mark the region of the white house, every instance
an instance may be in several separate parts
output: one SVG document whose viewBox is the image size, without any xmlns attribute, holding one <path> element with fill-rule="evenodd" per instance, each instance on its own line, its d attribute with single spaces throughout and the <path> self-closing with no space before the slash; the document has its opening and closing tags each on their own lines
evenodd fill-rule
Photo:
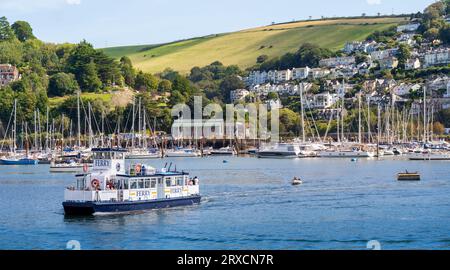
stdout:
<svg viewBox="0 0 450 270">
<path fill-rule="evenodd" d="M 237 101 L 243 100 L 244 98 L 250 94 L 250 91 L 249 91 L 245 89 L 237 89 L 230 92 L 230 98 L 233 103 Z"/>
<path fill-rule="evenodd" d="M 254 85 L 266 83 L 268 79 L 267 76 L 267 72 L 263 71 L 252 71 L 246 79 L 247 80 L 245 80 L 248 85 Z"/>
<path fill-rule="evenodd" d="M 362 46 L 362 42 L 354 41 L 352 42 L 347 42 L 344 47 L 343 51 L 348 54 L 352 53 L 356 51 L 360 50 L 361 46 Z"/>
<path fill-rule="evenodd" d="M 370 55 L 373 61 L 374 60 L 380 60 L 391 57 L 396 56 L 398 51 L 398 48 L 392 48 L 394 49 L 390 49 L 378 51 L 373 51 Z"/>
<path fill-rule="evenodd" d="M 290 81 L 291 79 L 292 73 L 290 69 L 285 70 L 277 71 L 276 72 L 276 82 L 283 82 Z"/>
<path fill-rule="evenodd" d="M 440 49 L 429 52 L 425 54 L 424 59 L 424 67 L 428 67 L 438 65 L 443 65 L 450 64 L 450 48 L 443 48 L 445 49 Z"/>
<path fill-rule="evenodd" d="M 398 59 L 395 57 L 391 57 L 387 58 L 379 60 L 380 69 L 382 70 L 391 69 L 397 68 L 399 63 Z"/>
<path fill-rule="evenodd" d="M 421 67 L 421 63 L 419 58 L 410 58 L 412 59 L 408 59 L 405 64 L 405 69 L 408 70 L 419 69 Z"/>
<path fill-rule="evenodd" d="M 331 94 L 328 92 L 323 92 L 325 93 L 320 93 L 307 98 L 307 105 L 309 108 L 316 109 L 326 109 L 331 107 L 337 102 L 338 98 L 339 97 L 335 94 Z"/>
<path fill-rule="evenodd" d="M 310 69 L 309 67 L 306 67 L 302 68 L 293 68 L 292 71 L 292 79 L 295 80 L 297 79 L 300 80 L 308 78 L 308 75 L 310 71 Z"/>
<path fill-rule="evenodd" d="M 400 25 L 397 28 L 397 32 L 413 32 L 417 31 L 420 26 L 420 24 L 418 23 L 408 23 L 410 24 Z"/>
<path fill-rule="evenodd" d="M 317 79 L 322 78 L 327 76 L 331 73 L 330 70 L 326 69 L 318 68 L 314 68 L 310 70 L 309 77 L 314 78 L 312 79 Z"/>
<path fill-rule="evenodd" d="M 319 66 L 325 67 L 329 67 L 346 66 L 355 64 L 356 60 L 355 57 L 351 56 L 346 56 L 348 57 L 338 57 L 323 59 L 319 61 Z"/>
</svg>

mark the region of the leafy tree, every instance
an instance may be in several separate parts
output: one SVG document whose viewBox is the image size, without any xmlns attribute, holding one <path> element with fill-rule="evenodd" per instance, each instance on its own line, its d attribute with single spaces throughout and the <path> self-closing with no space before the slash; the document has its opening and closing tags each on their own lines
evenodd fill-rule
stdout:
<svg viewBox="0 0 450 270">
<path fill-rule="evenodd" d="M 442 123 L 438 122 L 434 122 L 433 127 L 433 132 L 438 135 L 441 135 L 445 133 L 445 127 Z"/>
<path fill-rule="evenodd" d="M 3 41 L 10 40 L 14 39 L 14 33 L 6 17 L 2 16 L 4 17 L 0 17 L 0 41 Z"/>
<path fill-rule="evenodd" d="M 439 29 L 437 28 L 431 28 L 429 29 L 424 33 L 424 37 L 431 41 L 439 38 Z"/>
<path fill-rule="evenodd" d="M 172 84 L 169 80 L 163 79 L 159 82 L 158 87 L 158 91 L 162 93 L 169 92 L 171 92 L 172 88 Z"/>
<path fill-rule="evenodd" d="M 230 91 L 238 89 L 241 89 L 245 87 L 244 83 L 240 78 L 235 75 L 233 75 L 225 78 L 220 85 L 220 89 L 222 93 L 222 95 L 227 102 L 230 102 Z"/>
<path fill-rule="evenodd" d="M 403 68 L 404 68 L 407 61 L 411 56 L 411 50 L 409 46 L 405 44 L 401 44 L 399 47 L 398 55 L 399 65 Z"/>
<path fill-rule="evenodd" d="M 21 63 L 23 54 L 22 48 L 22 44 L 18 41 L 16 40 L 12 40 L 10 41 L 6 41 L 0 42 L 0 63 L 9 63 L 13 65 L 17 65 Z"/>
<path fill-rule="evenodd" d="M 125 56 L 120 59 L 120 65 L 121 73 L 124 79 L 125 84 L 129 86 L 134 87 L 136 76 L 136 72 L 133 67 L 132 64 L 131 59 L 126 56 Z"/>
<path fill-rule="evenodd" d="M 98 76 L 95 63 L 92 61 L 82 66 L 81 70 L 78 74 L 78 80 L 77 80 L 81 88 L 84 89 L 89 92 L 94 92 L 98 91 L 101 87 L 102 83 Z"/>
<path fill-rule="evenodd" d="M 152 92 L 158 89 L 158 78 L 148 73 L 143 73 L 141 70 L 137 75 L 135 81 L 135 89 L 142 91 L 152 91 Z"/>
<path fill-rule="evenodd" d="M 33 33 L 33 31 L 29 23 L 24 21 L 16 21 L 11 27 L 14 32 L 14 33 L 18 40 L 19 40 L 22 42 L 26 41 L 30 39 L 34 39 L 36 38 Z"/>
<path fill-rule="evenodd" d="M 269 92 L 267 96 L 267 99 L 270 100 L 274 100 L 278 99 L 278 94 L 275 92 Z"/>
<path fill-rule="evenodd" d="M 74 75 L 72 74 L 62 73 L 62 72 L 54 75 L 49 79 L 48 94 L 51 96 L 63 96 L 73 94 L 79 89 L 79 87 Z"/>
<path fill-rule="evenodd" d="M 448 25 L 447 25 L 441 29 L 439 34 L 441 41 L 445 44 L 449 45 L 450 43 L 450 26 Z"/>
<path fill-rule="evenodd" d="M 286 108 L 284 108 L 279 111 L 280 128 L 279 126 L 280 134 L 291 137 L 296 136 L 300 132 L 299 128 L 300 118 L 298 114 L 291 110 Z"/>
</svg>

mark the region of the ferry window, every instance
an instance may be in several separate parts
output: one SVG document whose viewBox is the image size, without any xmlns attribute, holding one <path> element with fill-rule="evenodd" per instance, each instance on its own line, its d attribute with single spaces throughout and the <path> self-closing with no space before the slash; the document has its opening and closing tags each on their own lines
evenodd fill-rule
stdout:
<svg viewBox="0 0 450 270">
<path fill-rule="evenodd" d="M 289 146 L 288 149 L 288 151 L 294 151 L 294 147 L 293 146 Z"/>
<path fill-rule="evenodd" d="M 128 189 L 128 180 L 124 180 L 123 183 L 123 187 L 124 189 Z"/>
<path fill-rule="evenodd" d="M 158 184 L 161 185 L 163 183 L 162 178 L 159 178 L 158 180 Z"/>
<path fill-rule="evenodd" d="M 133 180 L 131 181 L 130 182 L 130 189 L 137 189 L 137 181 Z"/>
<path fill-rule="evenodd" d="M 166 184 L 166 187 L 170 187 L 171 185 L 171 179 L 170 178 L 166 178 L 165 180 Z"/>
<path fill-rule="evenodd" d="M 77 189 L 79 190 L 83 190 L 84 188 L 84 179 L 77 179 Z"/>
<path fill-rule="evenodd" d="M 139 189 L 143 189 L 144 187 L 144 179 L 139 179 L 138 182 L 138 187 Z"/>
<path fill-rule="evenodd" d="M 156 188 L 156 179 L 152 179 L 151 182 L 151 188 Z"/>
<path fill-rule="evenodd" d="M 177 186 L 182 186 L 183 184 L 183 178 L 179 177 L 178 179 L 177 177 Z"/>
<path fill-rule="evenodd" d="M 145 179 L 145 187 L 146 189 L 150 188 L 150 179 Z"/>
</svg>

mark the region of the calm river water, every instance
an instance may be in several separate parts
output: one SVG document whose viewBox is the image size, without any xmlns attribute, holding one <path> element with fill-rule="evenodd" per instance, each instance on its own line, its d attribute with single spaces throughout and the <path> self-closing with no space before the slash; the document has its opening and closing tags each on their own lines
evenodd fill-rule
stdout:
<svg viewBox="0 0 450 270">
<path fill-rule="evenodd" d="M 18 167 L 10 166 L 0 166 L 0 249 L 65 249 L 69 240 L 79 240 L 82 249 L 305 249 L 366 249 L 367 240 L 378 240 L 382 249 L 450 249 L 450 161 L 415 162 L 397 159 L 351 161 L 347 159 L 304 159 L 290 160 L 258 159 L 250 157 L 210 157 L 205 158 L 177 158 L 146 161 L 149 165 L 160 168 L 167 162 L 174 162 L 179 170 L 185 170 L 200 178 L 203 198 L 201 205 L 128 214 L 98 216 L 79 218 L 64 218 L 62 204 L 64 187 L 74 184 L 72 174 L 49 174 L 47 165 Z M 395 173 L 406 170 L 422 172 L 422 182 L 396 182 Z M 295 176 L 302 177 L 304 185 L 292 187 L 289 181 Z"/>
</svg>

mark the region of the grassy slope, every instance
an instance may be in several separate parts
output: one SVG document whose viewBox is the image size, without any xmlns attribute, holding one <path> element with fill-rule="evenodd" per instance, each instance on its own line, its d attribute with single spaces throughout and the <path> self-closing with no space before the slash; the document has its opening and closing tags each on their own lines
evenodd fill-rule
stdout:
<svg viewBox="0 0 450 270">
<path fill-rule="evenodd" d="M 205 37 L 159 45 L 144 51 L 140 51 L 149 45 L 121 47 L 103 49 L 110 55 L 118 58 L 125 55 L 130 57 L 136 67 L 144 71 L 155 73 L 170 67 L 183 73 L 187 72 L 194 66 L 204 66 L 218 60 L 227 65 L 236 64 L 243 68 L 254 65 L 257 57 L 265 53 L 271 57 L 279 56 L 287 52 L 294 52 L 302 43 L 309 42 L 314 43 L 326 48 L 337 50 L 342 48 L 346 41 L 362 40 L 375 30 L 382 30 L 399 23 L 404 18 L 360 18 L 358 19 L 347 19 L 306 21 L 280 24 L 250 29 L 237 32 Z"/>
</svg>

